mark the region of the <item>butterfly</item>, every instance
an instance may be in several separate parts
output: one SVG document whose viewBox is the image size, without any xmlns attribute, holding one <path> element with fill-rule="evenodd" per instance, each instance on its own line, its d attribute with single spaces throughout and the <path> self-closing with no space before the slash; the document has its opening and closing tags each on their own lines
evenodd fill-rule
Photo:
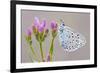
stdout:
<svg viewBox="0 0 100 73">
<path fill-rule="evenodd" d="M 61 45 L 66 51 L 71 52 L 75 51 L 80 48 L 84 46 L 85 46 L 86 42 L 86 39 L 85 38 L 81 33 L 77 32 L 71 28 L 67 26 L 65 26 L 64 22 L 60 22 L 62 23 L 58 26 L 58 32 L 59 40 Z"/>
</svg>

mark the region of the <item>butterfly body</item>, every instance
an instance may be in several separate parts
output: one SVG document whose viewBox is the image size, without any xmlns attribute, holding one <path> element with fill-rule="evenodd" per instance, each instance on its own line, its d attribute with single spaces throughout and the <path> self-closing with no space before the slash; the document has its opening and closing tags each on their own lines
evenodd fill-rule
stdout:
<svg viewBox="0 0 100 73">
<path fill-rule="evenodd" d="M 58 28 L 59 42 L 60 40 L 61 45 L 66 51 L 71 52 L 72 52 L 82 47 L 86 44 L 86 40 L 84 36 L 81 34 L 77 32 L 70 28 L 71 27 L 65 26 L 64 22 L 63 24 L 62 22 Z"/>
</svg>

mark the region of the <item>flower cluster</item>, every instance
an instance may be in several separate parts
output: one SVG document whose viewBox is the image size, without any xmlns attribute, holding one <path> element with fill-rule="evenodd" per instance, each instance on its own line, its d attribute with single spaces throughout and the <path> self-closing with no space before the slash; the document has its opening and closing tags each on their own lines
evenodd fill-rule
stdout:
<svg viewBox="0 0 100 73">
<path fill-rule="evenodd" d="M 46 20 L 43 20 L 41 23 L 38 17 L 34 17 L 34 24 L 33 22 L 32 27 L 27 29 L 26 34 L 26 39 L 30 45 L 30 47 L 33 52 L 35 56 L 35 59 L 37 57 L 33 47 L 32 44 L 32 38 L 31 40 L 32 36 L 33 33 L 35 37 L 39 44 L 40 48 L 41 58 L 43 62 L 46 61 L 45 59 L 44 52 L 42 48 L 42 45 L 45 40 L 45 39 L 47 36 L 49 32 L 49 30 L 50 29 L 46 28 L 46 23 L 47 25 Z M 49 54 L 47 59 L 47 61 L 51 61 L 52 60 L 54 45 L 54 40 L 57 34 L 57 23 L 55 21 L 51 21 L 50 26 L 51 24 L 51 31 L 52 35 L 51 44 L 49 50 Z"/>
<path fill-rule="evenodd" d="M 47 28 L 46 30 L 46 20 L 44 20 L 40 23 L 39 19 L 40 18 L 36 17 L 34 18 L 34 22 L 32 26 L 33 32 L 36 37 L 36 38 L 39 42 L 43 42 L 47 36 L 48 32 L 49 32 Z"/>
<path fill-rule="evenodd" d="M 28 45 L 32 45 L 32 36 L 31 38 L 32 33 L 32 29 L 29 27 L 26 31 L 26 37 L 25 35 L 27 42 L 30 44 Z"/>
<path fill-rule="evenodd" d="M 52 33 L 53 38 L 55 38 L 57 34 L 57 23 L 55 21 L 51 21 L 51 25 Z"/>
</svg>

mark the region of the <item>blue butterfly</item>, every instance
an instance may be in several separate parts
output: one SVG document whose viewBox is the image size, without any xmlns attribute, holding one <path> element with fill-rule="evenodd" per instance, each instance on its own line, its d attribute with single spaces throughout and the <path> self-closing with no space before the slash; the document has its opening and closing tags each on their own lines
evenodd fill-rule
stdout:
<svg viewBox="0 0 100 73">
<path fill-rule="evenodd" d="M 58 32 L 59 40 L 61 44 L 61 45 L 66 51 L 71 52 L 72 52 L 82 47 L 86 44 L 86 40 L 84 36 L 81 34 L 75 31 L 69 27 L 67 26 L 65 26 L 64 22 L 61 22 L 60 26 L 58 26 Z"/>
</svg>

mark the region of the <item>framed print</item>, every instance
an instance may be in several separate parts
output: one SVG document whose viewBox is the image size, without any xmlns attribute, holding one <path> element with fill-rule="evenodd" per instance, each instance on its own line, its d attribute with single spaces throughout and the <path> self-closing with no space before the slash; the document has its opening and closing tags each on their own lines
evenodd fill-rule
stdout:
<svg viewBox="0 0 100 73">
<path fill-rule="evenodd" d="M 11 47 L 11 72 L 20 72 L 33 71 L 52 70 L 65 69 L 69 69 L 84 68 L 97 67 L 97 7 L 93 5 L 85 5 L 71 4 L 51 3 L 42 2 L 24 1 L 11 1 Z"/>
</svg>

